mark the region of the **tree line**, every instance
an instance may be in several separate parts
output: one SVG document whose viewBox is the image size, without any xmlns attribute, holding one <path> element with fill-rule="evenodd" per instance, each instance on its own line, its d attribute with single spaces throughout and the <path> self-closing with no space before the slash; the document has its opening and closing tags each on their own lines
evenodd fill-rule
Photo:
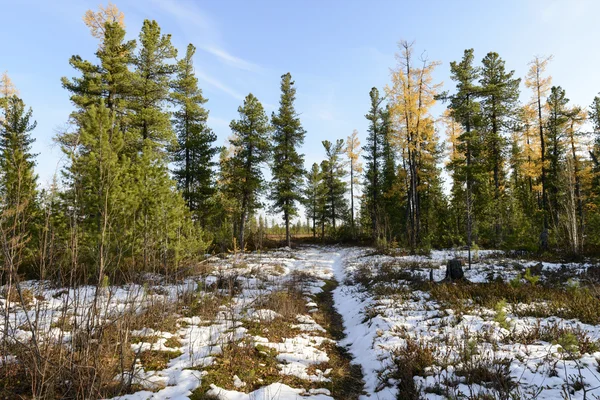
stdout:
<svg viewBox="0 0 600 400">
<path fill-rule="evenodd" d="M 62 281 L 101 281 L 118 276 L 121 280 L 141 271 L 176 273 L 203 258 L 206 252 L 262 247 L 262 234 L 270 229 L 259 212 L 266 207 L 282 219 L 286 245 L 292 245 L 292 230 L 299 231 L 299 219 L 305 218 L 304 231 L 321 240 L 363 241 L 381 246 L 401 246 L 417 252 L 437 247 L 473 246 L 561 252 L 576 255 L 597 251 L 600 226 L 599 192 L 600 166 L 600 96 L 587 108 L 571 105 L 563 88 L 553 85 L 546 71 L 551 58 L 535 57 L 523 82 L 532 99 L 521 103 L 521 81 L 496 52 L 490 52 L 477 64 L 473 49 L 466 49 L 461 59 L 450 63 L 454 91 L 443 92 L 431 75 L 441 63 L 414 55 L 414 44 L 403 40 L 387 87 L 370 90 L 366 140 L 362 147 L 356 130 L 345 139 L 323 140 L 324 160 L 305 169 L 301 148 L 306 134 L 295 107 L 296 87 L 290 73 L 282 75 L 279 108 L 269 116 L 254 94 L 247 95 L 230 125 L 232 135 L 224 147 L 216 146 L 216 134 L 209 128 L 207 104 L 194 71 L 195 48 L 191 43 L 181 56 L 156 21 L 145 20 L 136 40 L 127 40 L 123 14 L 112 5 L 97 12 L 88 11 L 83 19 L 98 42 L 95 60 L 86 60 L 76 54 L 69 61 L 77 76 L 61 79 L 74 107 L 67 128 L 54 137 L 68 161 L 49 188 L 40 189 L 34 169 L 36 156 L 31 150 L 35 120 L 6 73 L 0 87 L 1 126 L 0 137 L 0 223 L 4 280 L 23 273 L 42 278 L 51 276 Z M 436 118 L 430 110 L 437 101 L 448 105 L 442 117 Z M 268 164 L 272 178 L 267 182 L 262 172 Z M 450 178 L 445 191 L 442 173 L 445 169 Z M 446 142 L 440 139 L 439 125 L 445 127 Z"/>
</svg>

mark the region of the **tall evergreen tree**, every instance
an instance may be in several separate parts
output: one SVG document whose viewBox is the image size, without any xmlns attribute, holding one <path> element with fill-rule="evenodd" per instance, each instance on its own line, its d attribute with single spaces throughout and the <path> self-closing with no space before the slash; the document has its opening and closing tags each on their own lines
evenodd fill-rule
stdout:
<svg viewBox="0 0 600 400">
<path fill-rule="evenodd" d="M 174 152 L 174 158 L 175 166 L 174 175 L 189 209 L 199 216 L 201 222 L 205 226 L 209 210 L 208 203 L 215 190 L 213 177 L 216 164 L 214 158 L 220 149 L 213 145 L 217 137 L 207 125 L 208 112 L 203 106 L 207 101 L 203 96 L 194 72 L 193 59 L 195 52 L 195 47 L 189 43 L 185 56 L 177 64 L 177 75 L 173 85 L 172 100 L 178 108 L 174 113 L 173 123 L 177 134 L 178 144 Z"/>
<path fill-rule="evenodd" d="M 296 91 L 290 72 L 281 76 L 281 96 L 278 114 L 272 113 L 273 137 L 273 154 L 271 191 L 270 195 L 274 203 L 274 211 L 283 213 L 283 218 L 285 226 L 287 246 L 291 246 L 290 225 L 290 219 L 298 214 L 297 204 L 302 198 L 301 188 L 304 172 L 304 156 L 298 153 L 298 147 L 303 144 L 306 133 L 302 126 L 294 105 Z"/>
<path fill-rule="evenodd" d="M 331 221 L 334 233 L 336 229 L 336 221 L 345 215 L 347 209 L 347 205 L 345 197 L 346 191 L 346 183 L 344 180 L 346 173 L 344 163 L 341 158 L 344 153 L 344 139 L 339 139 L 334 143 L 326 140 L 322 142 L 326 152 L 326 158 L 321 165 L 324 175 L 323 179 L 327 188 L 327 214 L 329 221 Z"/>
<path fill-rule="evenodd" d="M 370 92 L 370 111 L 364 116 L 369 122 L 367 139 L 364 147 L 365 169 L 365 201 L 369 210 L 371 235 L 374 244 L 381 237 L 380 226 L 381 201 L 382 195 L 381 178 L 382 158 L 384 137 L 382 134 L 382 106 L 383 98 L 381 97 L 377 88 L 373 87 Z"/>
<path fill-rule="evenodd" d="M 11 249 L 3 249 L 5 253 L 12 250 L 13 254 L 4 254 L 5 257 L 19 257 L 19 262 L 24 261 L 32 262 L 32 238 L 36 233 L 36 220 L 39 210 L 37 194 L 37 176 L 34 171 L 35 161 L 35 156 L 31 151 L 31 146 L 34 141 L 30 134 L 36 128 L 36 122 L 32 120 L 32 109 L 27 110 L 23 101 L 15 95 L 7 97 L 3 118 L 0 122 L 0 182 L 0 209 L 2 216 L 0 220 L 0 228 L 3 234 L 7 236 Z M 18 260 L 10 260 L 16 263 Z"/>
<path fill-rule="evenodd" d="M 173 74 L 177 71 L 177 65 L 171 62 L 177 57 L 177 51 L 171 43 L 171 36 L 167 34 L 161 34 L 161 29 L 156 21 L 145 20 L 139 36 L 140 50 L 133 60 L 134 70 L 132 86 L 132 101 L 128 104 L 132 112 L 131 126 L 139 132 L 138 143 L 138 151 L 145 146 L 159 151 L 164 150 L 164 146 L 174 144 L 175 137 L 171 128 L 169 113 L 164 111 L 164 107 L 170 98 L 170 85 Z"/>
<path fill-rule="evenodd" d="M 98 105 L 103 100 L 106 107 L 115 112 L 116 122 L 120 125 L 120 129 L 124 131 L 126 127 L 125 121 L 127 101 L 130 95 L 133 75 L 129 69 L 133 59 L 133 52 L 137 44 L 134 40 L 125 41 L 125 30 L 118 22 L 110 23 L 106 22 L 102 44 L 96 53 L 99 64 L 93 64 L 92 62 L 83 60 L 80 56 L 72 56 L 69 62 L 71 66 L 79 72 L 82 76 L 69 79 L 62 77 L 62 86 L 71 92 L 71 101 L 79 108 L 72 116 L 77 117 L 78 113 L 83 113 L 93 104 Z"/>
<path fill-rule="evenodd" d="M 559 221 L 560 208 L 561 175 L 561 171 L 564 164 L 566 151 L 565 146 L 565 142 L 566 130 L 569 117 L 569 111 L 567 107 L 569 100 L 565 95 L 565 91 L 560 87 L 553 86 L 547 99 L 547 104 L 549 112 L 546 131 L 547 151 L 545 158 L 548 162 L 546 180 L 549 213 L 553 227 L 557 228 Z"/>
<path fill-rule="evenodd" d="M 506 218 L 507 212 L 502 211 L 505 202 L 506 172 L 507 131 L 511 128 L 512 122 L 517 113 L 517 103 L 519 95 L 520 78 L 513 78 L 514 71 L 506 72 L 505 63 L 496 52 L 489 52 L 482 61 L 481 76 L 479 82 L 482 88 L 480 92 L 485 142 L 488 166 L 486 168 L 492 172 L 494 190 L 494 243 L 497 248 L 502 242 L 502 218 Z"/>
<path fill-rule="evenodd" d="M 322 184 L 322 176 L 319 164 L 313 163 L 312 167 L 306 174 L 306 182 L 304 186 L 304 204 L 306 211 L 307 218 L 312 222 L 312 228 L 313 238 L 316 238 L 316 231 L 317 221 L 319 221 L 320 212 L 319 208 L 322 203 L 325 196 L 324 187 Z"/>
<path fill-rule="evenodd" d="M 227 160 L 225 168 L 229 193 L 239 200 L 238 244 L 244 250 L 245 242 L 245 226 L 248 218 L 260 205 L 259 196 L 264 192 L 265 184 L 261 168 L 264 163 L 270 158 L 270 134 L 272 129 L 262 105 L 254 95 L 250 94 L 244 99 L 243 105 L 238 108 L 239 119 L 231 121 L 230 126 L 234 136 L 229 140 L 233 148 L 233 153 Z"/>
<path fill-rule="evenodd" d="M 459 164 L 452 167 L 456 171 L 452 178 L 461 180 L 465 185 L 466 239 L 468 248 L 469 268 L 471 264 L 471 249 L 473 242 L 473 235 L 476 222 L 477 210 L 475 209 L 474 192 L 475 186 L 481 184 L 481 168 L 480 164 L 482 148 L 479 129 L 481 122 L 480 104 L 477 100 L 480 94 L 481 90 L 477 83 L 481 70 L 473 65 L 474 55 L 473 49 L 466 49 L 461 62 L 451 62 L 451 79 L 456 82 L 456 93 L 450 96 L 445 94 L 437 97 L 450 100 L 449 108 L 451 116 L 462 126 L 463 131 L 458 140 L 458 149 L 464 156 L 455 160 Z"/>
</svg>

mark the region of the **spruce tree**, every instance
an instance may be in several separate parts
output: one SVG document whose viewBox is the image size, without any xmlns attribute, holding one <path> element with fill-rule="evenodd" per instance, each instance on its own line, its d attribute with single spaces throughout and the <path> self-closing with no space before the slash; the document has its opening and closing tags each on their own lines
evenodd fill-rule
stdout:
<svg viewBox="0 0 600 400">
<path fill-rule="evenodd" d="M 244 100 L 243 106 L 238 107 L 239 119 L 231 121 L 230 126 L 234 136 L 229 139 L 233 152 L 226 162 L 225 171 L 229 194 L 239 200 L 238 225 L 238 244 L 243 250 L 245 246 L 245 229 L 248 218 L 260 205 L 259 196 L 265 191 L 265 183 L 262 172 L 261 167 L 270 157 L 270 134 L 272 129 L 262 105 L 253 94 L 249 94 Z"/>
<path fill-rule="evenodd" d="M 302 126 L 294 105 L 296 90 L 290 73 L 282 75 L 281 86 L 281 96 L 279 109 L 277 114 L 273 113 L 271 118 L 273 127 L 273 161 L 271 165 L 272 175 L 271 191 L 270 196 L 274 203 L 274 211 L 283 213 L 283 217 L 286 233 L 286 245 L 291 247 L 290 226 L 290 219 L 297 215 L 297 204 L 302 198 L 301 188 L 304 172 L 304 156 L 298 153 L 298 147 L 303 144 L 306 133 Z"/>
<path fill-rule="evenodd" d="M 208 112 L 203 106 L 207 101 L 203 96 L 194 72 L 193 59 L 195 52 L 195 47 L 189 43 L 185 56 L 177 63 L 177 75 L 173 85 L 172 100 L 178 108 L 174 113 L 173 123 L 176 131 L 178 144 L 173 155 L 175 166 L 173 173 L 189 209 L 197 215 L 205 227 L 209 211 L 209 200 L 215 191 L 214 180 L 214 168 L 217 164 L 213 159 L 220 149 L 213 144 L 216 140 L 216 135 L 207 125 Z"/>
</svg>

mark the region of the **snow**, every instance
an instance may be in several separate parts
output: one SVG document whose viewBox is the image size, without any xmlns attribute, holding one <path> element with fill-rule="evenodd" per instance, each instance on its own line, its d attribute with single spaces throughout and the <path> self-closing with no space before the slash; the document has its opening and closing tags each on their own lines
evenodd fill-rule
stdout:
<svg viewBox="0 0 600 400">
<path fill-rule="evenodd" d="M 292 399 L 331 400 L 331 369 L 320 370 L 320 365 L 330 360 L 323 346 L 330 341 L 325 328 L 317 323 L 314 315 L 320 311 L 314 295 L 322 292 L 327 280 L 335 279 L 339 284 L 333 292 L 334 305 L 343 318 L 346 337 L 337 344 L 346 348 L 362 368 L 365 386 L 361 399 L 391 400 L 398 397 L 396 382 L 387 375 L 394 369 L 394 353 L 410 340 L 433 345 L 436 356 L 449 362 L 430 367 L 425 375 L 413 378 L 418 386 L 430 388 L 448 381 L 456 381 L 452 394 L 458 396 L 471 393 L 487 394 L 491 389 L 482 385 L 467 385 L 456 372 L 462 367 L 457 350 L 476 339 L 477 360 L 490 363 L 502 359 L 509 359 L 508 370 L 522 398 L 535 397 L 539 399 L 561 398 L 566 391 L 572 391 L 571 398 L 583 398 L 583 390 L 573 390 L 573 379 L 583 379 L 587 386 L 587 398 L 600 395 L 599 352 L 567 357 L 560 344 L 540 341 L 528 344 L 515 342 L 509 337 L 537 328 L 557 326 L 583 332 L 594 342 L 600 343 L 600 326 L 554 317 L 543 318 L 519 317 L 510 313 L 545 303 L 515 305 L 506 308 L 508 329 L 494 321 L 495 310 L 472 306 L 467 313 L 459 313 L 432 300 L 427 291 L 414 290 L 404 281 L 383 283 L 387 288 L 406 289 L 402 294 L 377 295 L 372 289 L 353 283 L 352 277 L 361 268 L 376 277 L 381 265 L 388 262 L 407 263 L 410 274 L 428 280 L 431 273 L 437 282 L 445 277 L 447 259 L 467 256 L 465 251 L 433 251 L 430 256 L 392 256 L 376 254 L 365 248 L 308 246 L 295 250 L 285 248 L 270 252 L 236 255 L 212 261 L 213 270 L 208 276 L 192 277 L 176 284 L 163 283 L 160 276 L 146 276 L 147 281 L 155 282 L 152 291 L 145 285 L 110 286 L 101 290 L 98 305 L 101 319 L 111 319 L 127 311 L 139 313 L 152 304 L 175 301 L 179 296 L 204 290 L 204 295 L 213 296 L 214 290 L 229 298 L 227 284 L 216 290 L 218 283 L 228 279 L 236 282 L 236 288 L 227 304 L 222 305 L 214 317 L 179 316 L 172 333 L 146 328 L 131 331 L 131 335 L 140 340 L 131 347 L 136 352 L 149 350 L 178 352 L 163 370 L 147 371 L 138 363 L 131 379 L 144 390 L 117 398 L 130 400 L 153 399 L 188 399 L 192 392 L 201 386 L 205 367 L 212 365 L 228 343 L 245 340 L 274 350 L 280 374 L 299 378 L 324 387 L 307 391 L 276 382 L 247 394 L 249 386 L 237 375 L 231 376 L 232 391 L 211 385 L 209 393 L 225 400 Z M 86 321 L 93 303 L 97 288 L 85 286 L 74 289 L 54 288 L 49 282 L 29 281 L 21 285 L 35 294 L 32 304 L 27 310 L 0 297 L 0 303 L 9 310 L 9 335 L 19 341 L 27 341 L 32 337 L 26 326 L 27 319 L 36 319 L 36 324 L 44 334 L 39 340 L 71 344 L 70 332 L 56 324 L 63 319 L 74 324 Z M 275 342 L 259 335 L 251 335 L 244 326 L 244 321 L 278 324 L 283 315 L 264 306 L 260 300 L 294 278 L 297 272 L 312 277 L 301 287 L 308 313 L 297 315 L 291 327 L 301 333 Z M 501 251 L 475 251 L 472 270 L 465 268 L 466 278 L 472 282 L 485 282 L 498 278 L 508 281 L 518 279 L 526 269 L 538 266 L 537 262 L 521 260 L 503 260 Z M 540 264 L 543 271 L 568 271 L 574 278 L 563 284 L 577 285 L 577 274 L 586 270 L 589 264 L 544 263 Z M 19 362 L 14 356 L 0 357 L 0 363 Z M 438 399 L 444 398 L 434 393 L 422 393 L 423 398 Z M 173 337 L 181 344 L 176 349 L 166 345 Z"/>
</svg>

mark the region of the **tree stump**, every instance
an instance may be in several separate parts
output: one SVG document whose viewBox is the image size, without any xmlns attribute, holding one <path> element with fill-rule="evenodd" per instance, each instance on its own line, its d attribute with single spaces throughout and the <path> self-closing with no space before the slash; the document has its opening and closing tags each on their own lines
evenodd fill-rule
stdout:
<svg viewBox="0 0 600 400">
<path fill-rule="evenodd" d="M 452 281 L 461 280 L 464 278 L 464 272 L 461 260 L 455 258 L 448 261 L 447 265 L 446 274 L 444 280 L 448 281 Z"/>
</svg>

